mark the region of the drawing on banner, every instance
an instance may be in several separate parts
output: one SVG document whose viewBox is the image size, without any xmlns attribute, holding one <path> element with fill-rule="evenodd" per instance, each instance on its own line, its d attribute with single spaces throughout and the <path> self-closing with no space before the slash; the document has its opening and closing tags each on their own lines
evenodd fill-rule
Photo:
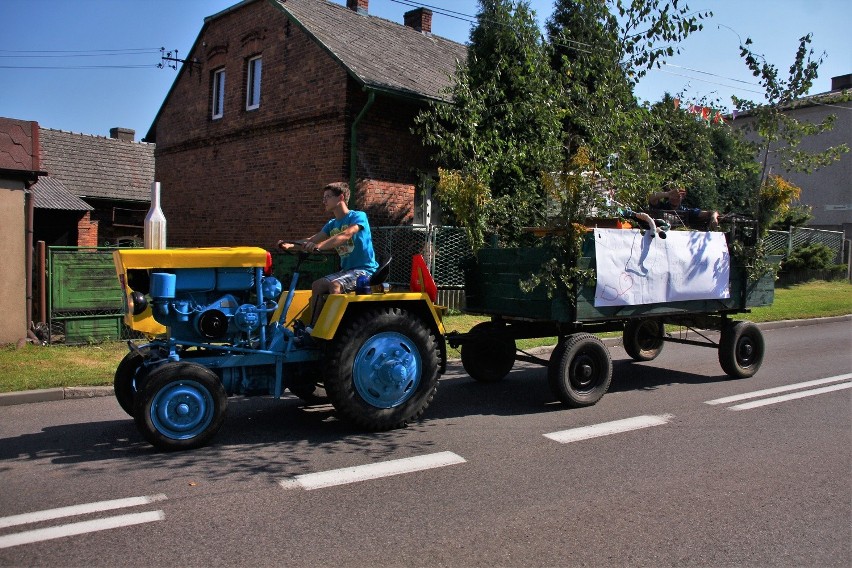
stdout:
<svg viewBox="0 0 852 568">
<path fill-rule="evenodd" d="M 730 297 L 730 258 L 724 234 L 719 232 L 671 231 L 666 239 L 654 238 L 649 230 L 643 235 L 637 230 L 609 229 L 595 229 L 597 276 L 595 307 L 649 304 L 691 300 L 725 299 Z"/>
</svg>

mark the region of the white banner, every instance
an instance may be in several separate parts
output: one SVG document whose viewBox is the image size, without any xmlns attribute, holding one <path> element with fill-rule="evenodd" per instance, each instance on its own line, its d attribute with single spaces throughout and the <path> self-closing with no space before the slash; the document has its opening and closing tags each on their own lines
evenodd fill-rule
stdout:
<svg viewBox="0 0 852 568">
<path fill-rule="evenodd" d="M 669 231 L 665 240 L 654 236 L 648 230 L 643 237 L 638 230 L 608 229 L 594 229 L 597 276 L 595 307 L 634 305 L 705 299 L 726 299 L 730 297 L 730 258 L 724 234 L 720 232 Z"/>
</svg>

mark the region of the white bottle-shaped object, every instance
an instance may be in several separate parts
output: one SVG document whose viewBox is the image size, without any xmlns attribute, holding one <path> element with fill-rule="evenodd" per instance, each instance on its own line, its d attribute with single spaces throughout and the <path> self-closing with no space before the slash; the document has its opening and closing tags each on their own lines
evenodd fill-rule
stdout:
<svg viewBox="0 0 852 568">
<path fill-rule="evenodd" d="M 166 249 L 166 219 L 160 205 L 160 182 L 152 182 L 151 187 L 151 206 L 145 218 L 144 227 L 144 247 L 147 249 Z"/>
</svg>

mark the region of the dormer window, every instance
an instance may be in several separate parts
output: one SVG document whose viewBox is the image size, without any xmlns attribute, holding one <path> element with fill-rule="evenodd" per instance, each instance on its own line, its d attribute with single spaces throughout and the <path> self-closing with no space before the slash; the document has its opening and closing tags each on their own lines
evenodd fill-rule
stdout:
<svg viewBox="0 0 852 568">
<path fill-rule="evenodd" d="M 259 108 L 260 104 L 261 88 L 262 60 L 261 55 L 248 59 L 247 70 L 246 108 L 246 110 L 251 110 Z"/>
<path fill-rule="evenodd" d="M 225 69 L 220 69 L 213 72 L 212 89 L 212 119 L 219 119 L 223 117 L 224 111 L 225 79 Z"/>
</svg>

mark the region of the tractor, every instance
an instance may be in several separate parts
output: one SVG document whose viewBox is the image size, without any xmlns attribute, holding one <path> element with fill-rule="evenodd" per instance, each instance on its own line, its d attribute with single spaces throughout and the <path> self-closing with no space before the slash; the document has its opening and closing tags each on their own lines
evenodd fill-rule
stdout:
<svg viewBox="0 0 852 568">
<path fill-rule="evenodd" d="M 297 290 L 300 266 L 310 256 L 300 252 L 287 290 L 272 273 L 272 255 L 258 246 L 225 248 L 147 249 L 122 249 L 114 251 L 114 262 L 125 300 L 125 324 L 152 339 L 143 345 L 128 341 L 130 350 L 117 367 L 114 380 L 115 395 L 121 408 L 133 418 L 142 436 L 156 448 L 167 451 L 193 449 L 207 444 L 222 426 L 230 396 L 281 396 L 287 391 L 310 403 L 328 400 L 341 418 L 364 430 L 379 431 L 402 427 L 420 418 L 434 397 L 439 377 L 446 368 L 445 332 L 442 321 L 445 309 L 436 304 L 435 285 L 421 256 L 413 257 L 411 291 L 391 291 L 386 283 L 390 258 L 357 293 L 329 295 L 312 329 L 305 329 L 310 319 L 310 290 Z"/>
</svg>

